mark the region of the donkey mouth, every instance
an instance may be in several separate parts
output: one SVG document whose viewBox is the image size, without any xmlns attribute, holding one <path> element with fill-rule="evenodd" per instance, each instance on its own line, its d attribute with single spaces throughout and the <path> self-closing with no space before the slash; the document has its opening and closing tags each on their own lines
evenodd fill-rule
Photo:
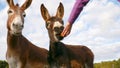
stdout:
<svg viewBox="0 0 120 68">
<path fill-rule="evenodd" d="M 62 40 L 64 37 L 61 36 L 61 34 L 56 34 L 56 36 L 58 40 Z"/>
<path fill-rule="evenodd" d="M 10 31 L 11 33 L 12 34 L 16 36 L 17 36 L 21 35 L 21 31 Z"/>
<path fill-rule="evenodd" d="M 19 33 L 14 32 L 13 35 L 17 36 L 21 35 L 21 32 Z"/>
</svg>

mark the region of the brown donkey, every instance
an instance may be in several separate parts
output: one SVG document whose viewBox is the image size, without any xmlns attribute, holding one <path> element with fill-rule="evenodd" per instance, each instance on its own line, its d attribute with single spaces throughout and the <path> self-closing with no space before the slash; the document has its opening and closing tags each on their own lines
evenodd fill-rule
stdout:
<svg viewBox="0 0 120 68">
<path fill-rule="evenodd" d="M 13 0 L 7 0 L 7 2 L 10 8 L 8 10 L 8 14 L 7 27 L 8 31 L 7 38 L 7 49 L 6 58 L 9 65 L 9 68 L 48 68 L 48 64 L 47 59 L 48 51 L 46 49 L 42 48 L 40 48 L 34 45 L 29 41 L 22 35 L 22 30 L 24 26 L 24 20 L 25 14 L 24 10 L 28 8 L 30 5 L 32 1 L 33 0 L 26 0 L 24 4 L 23 4 L 20 8 L 18 4 L 16 5 L 15 6 Z"/>
<path fill-rule="evenodd" d="M 50 39 L 50 43 L 49 52 L 48 60 L 51 67 L 52 68 L 93 68 L 93 64 L 94 56 L 92 52 L 88 47 L 80 45 L 76 46 L 77 45 L 67 45 L 59 41 L 63 39 L 62 35 L 61 37 L 61 32 L 62 32 L 64 28 L 63 24 L 63 20 L 62 20 L 64 13 L 64 8 L 61 2 L 57 10 L 57 12 L 55 16 L 50 16 L 48 12 L 48 11 L 42 3 L 40 10 L 41 8 L 41 14 L 46 23 L 46 28 L 47 28 Z"/>
</svg>

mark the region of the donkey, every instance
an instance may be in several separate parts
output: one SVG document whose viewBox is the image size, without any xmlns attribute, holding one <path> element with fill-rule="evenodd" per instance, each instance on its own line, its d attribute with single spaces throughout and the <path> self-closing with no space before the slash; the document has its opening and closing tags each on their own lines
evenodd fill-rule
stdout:
<svg viewBox="0 0 120 68">
<path fill-rule="evenodd" d="M 13 0 L 7 0 L 7 2 L 9 6 L 8 13 L 7 28 L 8 29 L 7 34 L 7 47 L 6 58 L 9 65 L 9 68 L 49 68 L 47 58 L 48 52 L 49 51 L 43 48 L 40 48 L 36 46 L 33 44 L 22 35 L 22 31 L 24 26 L 24 20 L 25 14 L 24 10 L 26 10 L 31 4 L 32 0 L 26 0 L 24 4 L 20 7 L 19 6 L 17 3 L 15 6 Z"/>
<path fill-rule="evenodd" d="M 60 41 L 64 38 L 61 36 L 61 32 L 62 32 L 64 28 L 63 24 L 64 25 L 62 18 L 63 18 L 64 12 L 64 7 L 62 3 L 60 3 L 58 7 L 57 12 L 55 16 L 50 16 L 50 14 L 49 14 L 47 9 L 42 3 L 40 10 L 41 10 L 41 14 L 46 23 L 46 28 L 47 28 L 50 40 L 50 45 L 48 55 L 48 61 L 50 65 L 51 68 L 93 68 L 93 64 L 94 56 L 92 52 L 88 47 L 81 45 L 68 45 L 61 42 Z"/>
</svg>

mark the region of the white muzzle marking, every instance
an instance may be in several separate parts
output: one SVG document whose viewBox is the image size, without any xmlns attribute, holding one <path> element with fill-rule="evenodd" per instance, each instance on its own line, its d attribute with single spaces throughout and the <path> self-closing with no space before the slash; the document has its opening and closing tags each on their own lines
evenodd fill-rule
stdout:
<svg viewBox="0 0 120 68">
<path fill-rule="evenodd" d="M 20 16 L 17 16 L 12 22 L 11 26 L 11 30 L 12 34 L 16 34 L 21 33 L 21 32 L 23 28 L 23 22 Z"/>
<path fill-rule="evenodd" d="M 64 25 L 62 24 L 58 21 L 54 22 L 54 24 L 53 28 L 56 27 L 60 27 Z M 60 41 L 59 40 L 56 36 L 57 33 L 54 31 L 54 37 L 56 42 Z"/>
</svg>

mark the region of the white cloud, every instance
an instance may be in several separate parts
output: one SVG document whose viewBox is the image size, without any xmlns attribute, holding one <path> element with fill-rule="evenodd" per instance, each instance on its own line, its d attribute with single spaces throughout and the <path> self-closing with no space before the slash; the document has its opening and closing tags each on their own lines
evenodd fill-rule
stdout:
<svg viewBox="0 0 120 68">
<path fill-rule="evenodd" d="M 115 59 L 120 58 L 119 49 L 120 51 L 120 42 L 119 42 L 112 44 L 108 44 L 99 46 L 95 46 L 93 50 L 96 55 L 95 56 L 96 62 L 100 62 L 102 60 L 106 60 L 104 61 L 111 60 Z"/>
<path fill-rule="evenodd" d="M 1 14 L 0 19 L 0 60 L 3 59 L 5 59 L 6 53 L 5 55 L 7 47 L 6 40 L 7 31 L 6 26 L 6 24 L 7 20 L 6 22 L 7 16 L 6 18 L 7 14 L 6 15 L 7 11 L 7 8 L 2 8 L 0 11 L 0 16 Z M 4 3 L 5 1 L 2 0 L 0 3 Z"/>
</svg>

